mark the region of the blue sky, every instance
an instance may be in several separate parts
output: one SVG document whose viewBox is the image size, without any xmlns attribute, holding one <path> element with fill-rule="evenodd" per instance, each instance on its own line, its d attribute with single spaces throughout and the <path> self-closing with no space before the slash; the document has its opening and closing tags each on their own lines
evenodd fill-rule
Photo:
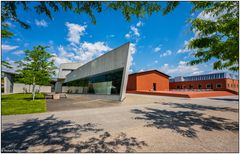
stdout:
<svg viewBox="0 0 240 154">
<path fill-rule="evenodd" d="M 30 29 L 26 30 L 22 28 L 17 24 L 9 21 L 10 28 L 16 35 L 10 39 L 2 39 L 2 58 L 14 65 L 14 61 L 20 60 L 24 57 L 23 50 L 30 49 L 36 45 L 50 45 L 48 51 L 55 55 L 55 62 L 57 66 L 61 63 L 70 62 L 78 62 L 85 63 L 100 55 L 129 41 L 131 42 L 132 62 L 130 72 L 136 72 L 154 69 L 159 70 L 173 77 L 181 75 L 194 75 L 214 72 L 212 69 L 212 60 L 207 63 L 194 66 L 189 66 L 185 64 L 193 58 L 190 50 L 184 48 L 188 41 L 197 34 L 190 31 L 190 26 L 187 20 L 199 16 L 199 14 L 190 14 L 191 6 L 188 2 L 182 2 L 174 11 L 164 17 L 160 12 L 141 19 L 133 17 L 131 21 L 127 22 L 119 11 L 106 10 L 101 13 L 95 13 L 97 24 L 93 25 L 89 17 L 85 14 L 78 15 L 70 12 L 63 12 L 53 13 L 54 20 L 49 19 L 44 15 L 37 15 L 33 11 L 25 12 L 19 9 L 18 14 L 19 18 L 31 25 Z"/>
</svg>

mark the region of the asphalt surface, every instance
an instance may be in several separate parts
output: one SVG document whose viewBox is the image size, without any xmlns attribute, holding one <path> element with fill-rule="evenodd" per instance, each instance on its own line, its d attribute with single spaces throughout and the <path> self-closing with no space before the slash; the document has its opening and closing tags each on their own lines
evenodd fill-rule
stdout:
<svg viewBox="0 0 240 154">
<path fill-rule="evenodd" d="M 37 114 L 2 116 L 2 151 L 5 152 L 238 152 L 238 97 L 201 98 L 195 99 L 140 95 L 128 94 L 124 102 L 114 105 L 104 105 L 100 107 L 74 109 L 62 110 Z M 90 103 L 94 100 L 85 100 L 85 103 Z"/>
</svg>

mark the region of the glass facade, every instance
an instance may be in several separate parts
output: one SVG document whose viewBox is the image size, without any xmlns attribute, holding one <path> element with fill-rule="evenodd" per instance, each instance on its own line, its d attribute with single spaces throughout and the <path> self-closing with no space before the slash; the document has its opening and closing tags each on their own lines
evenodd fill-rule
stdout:
<svg viewBox="0 0 240 154">
<path fill-rule="evenodd" d="M 86 78 L 80 79 L 73 81 L 68 82 L 63 84 L 63 86 L 67 86 L 68 88 L 68 92 L 71 93 L 93 94 L 99 94 L 112 95 L 116 95 L 120 94 L 123 71 L 123 67 L 122 69 L 120 69 L 112 71 L 99 74 L 92 76 L 90 76 Z"/>
</svg>

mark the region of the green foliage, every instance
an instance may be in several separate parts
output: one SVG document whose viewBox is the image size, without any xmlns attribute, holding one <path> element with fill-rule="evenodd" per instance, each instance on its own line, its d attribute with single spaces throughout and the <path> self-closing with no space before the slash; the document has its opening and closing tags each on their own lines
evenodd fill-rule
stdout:
<svg viewBox="0 0 240 154">
<path fill-rule="evenodd" d="M 7 67 L 5 68 L 10 68 L 11 69 L 12 68 L 11 64 L 6 61 L 2 61 L 4 60 L 0 61 L 2 62 L 2 66 Z"/>
<path fill-rule="evenodd" d="M 51 76 L 55 74 L 55 72 L 56 66 L 54 65 L 53 56 L 49 53 L 46 50 L 47 47 L 42 46 L 38 45 L 40 46 L 35 46 L 33 50 L 25 50 L 25 58 L 21 61 L 15 62 L 19 65 L 17 66 L 23 69 L 17 71 L 20 72 L 19 76 L 20 76 L 23 82 L 23 83 L 30 84 L 37 83 L 35 84 L 42 85 L 48 85 L 51 80 Z"/>
<path fill-rule="evenodd" d="M 50 83 L 52 75 L 56 74 L 55 73 L 56 66 L 54 65 L 53 56 L 49 53 L 46 50 L 47 47 L 42 46 L 38 45 L 40 46 L 35 46 L 33 50 L 25 50 L 25 58 L 21 61 L 15 62 L 17 63 L 19 68 L 21 68 L 21 69 L 17 71 L 21 73 L 16 77 L 18 77 L 20 82 L 27 84 L 33 85 L 33 98 L 34 100 L 35 90 L 35 84 L 40 85 L 47 85 Z"/>
<path fill-rule="evenodd" d="M 1 113 L 2 115 L 21 114 L 35 113 L 44 112 L 46 111 L 46 100 L 44 99 L 44 95 L 39 93 L 39 94 L 36 95 L 36 100 L 34 101 L 31 100 L 31 94 L 16 94 L 2 95 L 2 104 Z"/>
<path fill-rule="evenodd" d="M 9 25 L 5 23 L 3 23 L 1 24 L 2 28 L 1 26 L 2 30 L 1 29 L 2 37 L 3 38 L 9 38 L 13 36 L 13 33 L 9 31 Z"/>
<path fill-rule="evenodd" d="M 193 65 L 206 62 L 213 58 L 217 59 L 216 60 L 213 65 L 213 69 L 228 69 L 232 71 L 239 71 L 239 61 L 238 63 L 239 55 L 239 9 L 238 7 L 239 5 L 237 1 L 234 2 L 228 1 L 224 2 L 193 2 L 194 6 L 192 10 L 193 12 L 198 11 L 204 11 L 205 14 L 212 15 L 213 20 L 207 19 L 203 19 L 197 18 L 190 21 L 192 25 L 193 30 L 198 33 L 198 36 L 192 39 L 188 44 L 188 48 L 196 50 L 194 55 L 196 59 L 189 62 L 189 64 Z"/>
<path fill-rule="evenodd" d="M 179 1 L 171 1 L 167 2 L 167 7 L 164 9 L 163 14 L 165 15 L 172 11 L 173 10 L 179 5 Z"/>
</svg>

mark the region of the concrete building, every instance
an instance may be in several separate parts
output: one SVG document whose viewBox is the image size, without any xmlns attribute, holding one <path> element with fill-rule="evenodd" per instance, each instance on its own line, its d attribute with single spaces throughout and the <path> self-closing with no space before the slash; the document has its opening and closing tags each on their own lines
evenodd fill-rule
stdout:
<svg viewBox="0 0 240 154">
<path fill-rule="evenodd" d="M 66 77 L 66 75 L 70 73 L 82 65 L 81 63 L 62 63 L 61 65 L 60 63 L 59 70 L 59 71 L 56 84 L 55 85 L 55 92 L 62 92 L 62 85 Z"/>
<path fill-rule="evenodd" d="M 1 72 L 1 92 L 6 94 L 11 93 L 13 93 L 14 77 L 14 76 L 18 73 L 9 71 L 3 70 Z"/>
<path fill-rule="evenodd" d="M 210 89 L 219 91 L 221 90 L 234 91 L 238 91 L 238 76 L 231 74 L 226 73 L 222 72 L 224 73 L 217 73 L 200 75 L 192 76 L 181 77 L 177 77 L 172 79 L 170 79 L 170 89 Z"/>
<path fill-rule="evenodd" d="M 142 72 L 130 74 L 128 78 L 128 80 L 127 91 L 168 91 L 169 89 L 169 76 L 159 71 L 155 70 L 150 70 L 148 71 Z"/>
<path fill-rule="evenodd" d="M 60 92 L 77 93 L 89 95 L 90 93 L 92 97 L 104 98 L 107 99 L 118 100 L 122 101 L 125 97 L 126 89 L 127 85 L 128 73 L 130 62 L 130 53 L 129 49 L 130 43 L 127 43 L 115 49 L 114 49 L 79 67 L 76 63 L 74 70 L 71 63 L 62 65 L 61 64 L 58 78 L 58 82 L 56 84 L 56 92 Z M 66 67 L 68 72 L 63 73 L 64 69 L 66 70 Z M 73 69 L 73 70 L 69 70 L 69 69 Z"/>
</svg>

